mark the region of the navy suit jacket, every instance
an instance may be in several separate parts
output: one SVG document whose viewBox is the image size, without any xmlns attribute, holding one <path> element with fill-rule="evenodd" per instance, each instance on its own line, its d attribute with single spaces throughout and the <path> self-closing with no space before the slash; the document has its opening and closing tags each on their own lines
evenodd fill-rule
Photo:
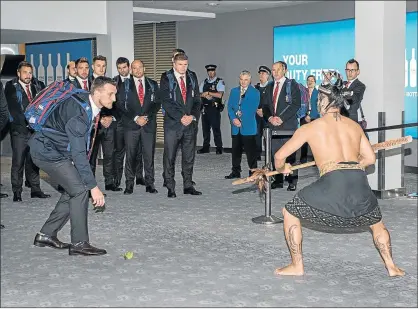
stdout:
<svg viewBox="0 0 418 309">
<path fill-rule="evenodd" d="M 74 162 L 75 167 L 79 173 L 83 182 L 89 190 L 97 186 L 97 184 L 89 163 L 87 146 L 90 138 L 90 131 L 93 125 L 93 119 L 90 120 L 86 112 L 73 98 L 69 98 L 64 102 L 60 103 L 58 107 L 53 111 L 46 121 L 42 132 L 35 132 L 29 141 L 30 150 L 31 156 L 43 161 L 52 162 L 57 162 L 68 159 Z M 88 95 L 84 94 L 77 95 L 85 101 L 89 100 Z"/>
</svg>

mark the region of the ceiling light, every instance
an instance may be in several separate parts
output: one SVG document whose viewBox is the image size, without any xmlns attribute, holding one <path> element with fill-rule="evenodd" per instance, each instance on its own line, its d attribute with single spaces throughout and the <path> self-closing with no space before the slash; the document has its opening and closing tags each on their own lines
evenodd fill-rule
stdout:
<svg viewBox="0 0 418 309">
<path fill-rule="evenodd" d="M 219 4 L 219 3 L 214 2 L 210 2 L 205 4 L 208 6 L 213 7 L 220 5 Z"/>
</svg>

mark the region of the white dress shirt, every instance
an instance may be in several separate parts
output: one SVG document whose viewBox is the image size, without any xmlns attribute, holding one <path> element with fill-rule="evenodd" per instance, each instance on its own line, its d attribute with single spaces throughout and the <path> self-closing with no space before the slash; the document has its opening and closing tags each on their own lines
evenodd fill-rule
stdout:
<svg viewBox="0 0 418 309">
<path fill-rule="evenodd" d="M 87 81 L 86 86 L 87 84 L 87 89 L 90 90 L 89 85 L 88 79 L 82 79 L 78 76 L 76 76 L 76 78 L 81 86 L 83 90 L 84 88 L 84 81 Z"/>
<path fill-rule="evenodd" d="M 274 108 L 274 110 L 277 110 L 277 105 L 282 88 L 282 87 L 286 80 L 286 77 L 284 76 L 278 81 L 279 83 L 279 87 L 277 95 L 276 100 L 277 101 L 273 102 Z M 273 94 L 274 95 L 277 86 L 277 82 L 275 79 L 274 83 Z"/>
<path fill-rule="evenodd" d="M 144 98 L 145 96 L 145 76 L 143 76 L 140 78 L 134 77 L 133 80 L 134 78 L 134 83 L 137 91 L 138 93 L 139 81 L 141 80 L 143 88 Z M 134 118 L 134 122 L 136 122 L 136 121 L 139 117 L 139 115 L 136 115 Z M 138 94 L 139 96 L 139 93 Z"/>
<path fill-rule="evenodd" d="M 96 116 L 100 113 L 100 108 L 97 107 L 93 100 L 91 95 L 89 95 L 89 99 L 90 103 L 92 109 L 93 119 L 94 120 Z"/>
<path fill-rule="evenodd" d="M 176 70 L 172 69 L 174 70 L 174 74 L 177 80 L 178 84 L 180 88 L 181 91 L 181 81 L 180 77 L 183 76 L 184 83 L 186 87 L 187 90 L 186 75 L 186 74 L 183 75 L 179 73 Z"/>
<path fill-rule="evenodd" d="M 27 89 L 28 91 L 27 87 L 26 89 L 27 85 L 29 85 L 29 91 L 32 98 L 32 99 L 34 98 L 32 93 L 31 84 L 32 83 L 26 84 L 19 79 L 19 83 L 22 87 L 24 90 L 27 96 Z"/>
</svg>

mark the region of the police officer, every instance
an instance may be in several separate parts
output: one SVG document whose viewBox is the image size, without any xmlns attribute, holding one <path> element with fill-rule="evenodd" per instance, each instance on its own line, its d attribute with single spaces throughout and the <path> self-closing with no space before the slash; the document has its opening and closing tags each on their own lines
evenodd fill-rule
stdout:
<svg viewBox="0 0 418 309">
<path fill-rule="evenodd" d="M 202 115 L 203 143 L 203 147 L 197 151 L 200 154 L 205 153 L 209 153 L 210 147 L 210 129 L 212 128 L 214 136 L 214 140 L 216 147 L 216 154 L 222 154 L 222 139 L 220 126 L 221 124 L 221 113 L 224 108 L 222 101 L 223 94 L 225 90 L 225 85 L 223 80 L 215 75 L 217 66 L 213 64 L 210 64 L 205 66 L 208 76 L 200 85 L 200 90 L 202 101 Z"/>
<path fill-rule="evenodd" d="M 256 121 L 257 119 L 257 135 L 256 139 L 257 147 L 257 160 L 261 160 L 262 146 L 262 142 L 263 130 L 266 125 L 266 123 L 263 117 L 261 102 L 257 110 Z M 256 84 L 255 88 L 259 90 L 261 97 L 265 92 L 266 87 L 270 82 L 271 70 L 267 66 L 261 65 L 258 70 L 259 76 L 259 83 Z"/>
</svg>

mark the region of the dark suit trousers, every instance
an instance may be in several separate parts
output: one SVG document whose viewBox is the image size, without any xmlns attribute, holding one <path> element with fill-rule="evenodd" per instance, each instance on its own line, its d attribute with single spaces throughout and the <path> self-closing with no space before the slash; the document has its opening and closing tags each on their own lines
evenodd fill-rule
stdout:
<svg viewBox="0 0 418 309">
<path fill-rule="evenodd" d="M 274 162 L 274 154 L 291 138 L 279 138 L 273 137 L 271 141 L 272 155 L 272 159 L 273 169 L 275 165 Z M 289 184 L 297 184 L 298 176 L 298 172 L 296 169 L 292 174 L 286 177 L 286 181 L 287 180 Z M 293 165 L 296 161 L 296 152 L 286 158 L 286 163 L 289 163 Z M 284 179 L 283 174 L 279 174 L 275 176 L 275 182 L 282 183 L 284 182 Z"/>
<path fill-rule="evenodd" d="M 262 152 L 263 134 L 263 129 L 266 127 L 264 118 L 257 115 L 256 116 L 257 126 L 256 145 L 257 152 L 257 156 L 261 156 Z"/>
<path fill-rule="evenodd" d="M 78 171 L 70 159 L 56 162 L 42 161 L 34 158 L 34 162 L 56 182 L 60 184 L 65 190 L 40 232 L 52 236 L 57 236 L 57 234 L 70 219 L 71 227 L 71 243 L 75 244 L 82 241 L 89 241 L 88 228 L 88 218 L 89 192 L 86 188 L 82 180 Z"/>
<path fill-rule="evenodd" d="M 241 132 L 236 135 L 232 135 L 232 172 L 236 174 L 241 173 L 241 167 L 242 153 L 243 147 L 246 154 L 249 169 L 257 168 L 257 163 L 256 140 L 256 135 L 251 135 L 247 136 L 241 135 Z"/>
<path fill-rule="evenodd" d="M 123 171 L 124 166 L 125 150 L 124 133 L 124 129 L 122 121 L 118 121 L 116 128 L 116 130 L 114 140 L 114 144 L 115 148 L 114 157 L 115 185 L 119 186 L 121 182 Z"/>
<path fill-rule="evenodd" d="M 143 174 L 144 170 L 144 162 L 142 150 L 142 147 L 139 147 L 137 152 L 137 156 L 136 161 L 137 162 L 136 169 L 136 177 L 137 179 L 144 178 Z M 155 135 L 156 137 L 156 134 Z"/>
<path fill-rule="evenodd" d="M 302 162 L 306 162 L 307 159 L 309 146 L 308 143 L 304 143 L 301 148 L 301 152 L 300 161 Z M 300 119 L 300 124 L 301 126 L 307 124 L 306 120 L 303 118 Z"/>
<path fill-rule="evenodd" d="M 155 144 L 156 139 L 155 138 L 156 132 L 152 132 L 150 133 L 146 132 L 142 129 L 138 130 L 133 130 L 125 129 L 125 140 L 126 158 L 125 169 L 126 187 L 133 187 L 136 175 L 137 175 L 138 157 L 138 152 L 141 148 L 142 157 L 144 161 L 145 175 L 145 186 L 153 186 L 155 181 L 154 177 L 155 173 L 154 166 Z"/>
<path fill-rule="evenodd" d="M 196 138 L 197 129 L 193 128 L 188 130 L 183 131 L 165 130 L 164 134 L 164 151 L 165 155 L 164 174 L 166 184 L 168 189 L 175 190 L 175 166 L 178 148 L 181 147 L 182 159 L 183 188 L 192 188 L 192 181 L 193 167 L 195 158 Z M 189 125 L 194 125 L 193 123 Z"/>
<path fill-rule="evenodd" d="M 116 133 L 116 129 L 113 125 L 108 128 L 101 128 L 96 136 L 91 155 L 90 159 L 90 163 L 94 176 L 96 171 L 97 159 L 100 146 L 102 144 L 103 160 L 103 175 L 105 179 L 105 185 L 109 185 L 114 184 L 115 173 L 114 162 L 115 143 L 114 138 Z"/>
<path fill-rule="evenodd" d="M 12 131 L 11 134 L 12 158 L 11 177 L 12 191 L 18 193 L 22 193 L 23 177 L 23 173 L 24 169 L 27 180 L 31 186 L 31 192 L 37 192 L 41 191 L 40 184 L 39 167 L 34 164 L 31 157 L 29 149 L 28 142 L 31 136 L 31 132 L 25 133 L 20 133 L 16 131 Z"/>
<path fill-rule="evenodd" d="M 203 142 L 203 149 L 210 149 L 211 128 L 214 136 L 214 142 L 217 149 L 222 149 L 222 142 L 221 127 L 220 129 L 221 123 L 221 114 L 219 110 L 215 107 L 205 107 L 205 112 L 202 116 L 202 120 Z"/>
</svg>

